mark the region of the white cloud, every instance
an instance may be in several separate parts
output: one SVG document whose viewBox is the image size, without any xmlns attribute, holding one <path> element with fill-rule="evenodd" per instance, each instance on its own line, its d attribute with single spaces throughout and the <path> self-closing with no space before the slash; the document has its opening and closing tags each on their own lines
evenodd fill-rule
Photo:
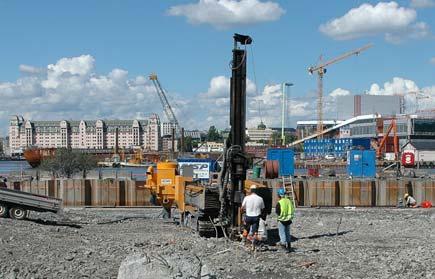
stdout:
<svg viewBox="0 0 435 279">
<path fill-rule="evenodd" d="M 172 16 L 185 16 L 190 24 L 209 24 L 219 29 L 223 29 L 239 25 L 248 25 L 263 22 L 278 20 L 286 11 L 277 3 L 271 1 L 251 0 L 199 0 L 197 3 L 185 4 L 169 7 L 168 14 Z"/>
<path fill-rule="evenodd" d="M 273 126 L 278 127 L 281 121 L 280 117 L 281 113 L 282 89 L 281 84 L 276 84 L 266 85 L 261 92 L 256 93 L 256 85 L 248 79 L 247 82 L 247 127 L 256 127 L 262 121 L 268 126 Z M 205 128 L 211 125 L 215 125 L 219 127 L 228 127 L 230 100 L 229 96 L 230 90 L 230 79 L 223 76 L 212 77 L 207 92 L 199 94 L 197 110 L 199 112 L 196 119 L 204 119 Z M 307 116 L 312 112 L 312 103 L 305 101 L 289 100 L 288 107 L 289 114 L 288 117 L 294 125 L 294 120 Z"/>
<path fill-rule="evenodd" d="M 434 57 L 430 59 L 429 62 L 434 65 L 435 65 L 435 57 Z"/>
<path fill-rule="evenodd" d="M 410 6 L 414 8 L 426 8 L 435 7 L 435 1 L 433 0 L 411 0 Z"/>
<path fill-rule="evenodd" d="M 43 69 L 38 69 L 32 66 L 21 65 L 20 70 L 26 74 L 13 82 L 6 82 L 0 83 L 0 96 L 2 103 L 0 110 L 0 131 L 6 133 L 9 115 L 21 114 L 35 120 L 89 119 L 132 119 L 138 117 L 145 117 L 154 112 L 158 113 L 162 116 L 162 109 L 154 88 L 145 75 L 129 79 L 127 70 L 115 69 L 105 75 L 100 75 L 95 72 L 95 59 L 89 55 L 83 55 L 78 57 L 63 58 Z M 184 106 L 176 109 L 183 110 Z"/>
<path fill-rule="evenodd" d="M 319 30 L 326 35 L 337 40 L 348 40 L 367 36 L 371 36 L 383 34 L 387 41 L 395 43 L 399 42 L 403 39 L 409 38 L 411 39 L 422 38 L 428 36 L 430 32 L 427 24 L 423 22 L 416 22 L 417 16 L 417 12 L 411 8 L 401 7 L 395 2 L 381 2 L 375 5 L 366 3 L 347 12 L 344 16 L 333 19 L 324 24 L 320 25 Z"/>
<path fill-rule="evenodd" d="M 376 83 L 372 84 L 368 93 L 372 95 L 404 95 L 405 107 L 407 113 L 414 113 L 416 108 L 416 92 L 421 92 L 419 95 L 418 105 L 418 109 L 435 109 L 435 86 L 429 86 L 421 88 L 412 80 L 406 79 L 399 77 L 394 77 L 392 81 L 385 82 L 382 87 Z"/>
<path fill-rule="evenodd" d="M 22 64 L 18 66 L 20 67 L 19 68 L 20 72 L 25 73 L 32 74 L 36 74 L 43 73 L 44 71 L 44 69 L 38 68 L 33 66 Z"/>
<path fill-rule="evenodd" d="M 399 77 L 394 77 L 391 81 L 387 81 L 381 85 L 374 83 L 370 86 L 370 89 L 364 92 L 370 95 L 387 95 L 385 96 L 399 95 L 404 97 L 405 109 L 405 113 L 415 113 L 417 108 L 416 103 L 416 94 L 418 91 L 418 109 L 420 110 L 435 109 L 435 86 L 429 86 L 421 88 L 413 81 L 411 80 Z M 337 88 L 324 98 L 324 104 L 330 103 L 330 106 L 324 106 L 325 117 L 334 116 L 336 112 L 335 110 L 337 103 L 341 101 L 340 96 L 353 95 L 353 93 L 345 89 Z"/>
<path fill-rule="evenodd" d="M 329 94 L 330 97 L 335 98 L 342 96 L 346 96 L 351 94 L 352 93 L 348 90 L 340 88 L 338 88 L 334 90 Z"/>
<path fill-rule="evenodd" d="M 398 95 L 413 91 L 418 91 L 419 87 L 416 85 L 414 81 L 398 77 L 394 77 L 392 81 L 391 82 L 389 81 L 384 83 L 383 87 L 380 86 L 376 83 L 372 84 L 369 91 L 368 90 L 367 94 L 374 95 Z"/>
</svg>

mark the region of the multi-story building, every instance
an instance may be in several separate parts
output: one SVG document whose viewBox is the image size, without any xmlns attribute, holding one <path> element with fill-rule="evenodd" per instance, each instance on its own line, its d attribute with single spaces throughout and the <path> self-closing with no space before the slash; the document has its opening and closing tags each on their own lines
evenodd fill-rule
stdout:
<svg viewBox="0 0 435 279">
<path fill-rule="evenodd" d="M 89 149 L 109 149 L 115 147 L 118 140 L 118 147 L 124 148 L 141 147 L 145 149 L 156 151 L 161 150 L 160 127 L 160 121 L 158 115 L 152 114 L 148 120 L 92 120 L 68 121 L 64 120 L 60 121 L 36 121 L 26 120 L 21 116 L 13 116 L 10 121 L 9 130 L 9 146 L 11 150 L 17 150 L 32 146 L 44 148 L 58 148 Z"/>
<path fill-rule="evenodd" d="M 223 152 L 224 148 L 224 143 L 222 142 L 212 142 L 210 141 L 203 144 L 197 149 L 196 148 L 196 152 Z"/>
<path fill-rule="evenodd" d="M 172 141 L 172 136 L 163 136 L 162 139 L 162 148 L 161 150 L 165 152 L 177 152 L 178 150 L 178 140 L 174 139 L 176 140 Z"/>
<path fill-rule="evenodd" d="M 394 95 L 390 96 L 380 95 L 374 95 L 365 94 L 361 95 L 352 95 L 342 96 L 338 97 L 337 106 L 337 119 L 348 119 L 356 116 L 372 114 L 391 115 L 401 114 L 405 112 L 404 109 L 404 100 L 403 96 Z"/>
<path fill-rule="evenodd" d="M 176 136 L 179 131 L 179 128 L 177 124 L 169 122 L 162 122 L 161 127 L 161 135 L 164 136 L 168 135 L 172 135 L 173 128 L 175 133 Z"/>
<path fill-rule="evenodd" d="M 258 142 L 262 141 L 265 142 L 269 142 L 272 138 L 272 136 L 274 132 L 272 129 L 268 128 L 252 128 L 254 129 L 249 128 L 247 129 L 246 130 L 246 135 L 249 139 L 249 141 L 253 141 Z"/>
<path fill-rule="evenodd" d="M 198 130 L 185 130 L 184 132 L 184 136 L 187 137 L 191 137 L 192 139 L 199 140 L 202 138 L 200 137 L 205 137 L 206 133 Z"/>
</svg>

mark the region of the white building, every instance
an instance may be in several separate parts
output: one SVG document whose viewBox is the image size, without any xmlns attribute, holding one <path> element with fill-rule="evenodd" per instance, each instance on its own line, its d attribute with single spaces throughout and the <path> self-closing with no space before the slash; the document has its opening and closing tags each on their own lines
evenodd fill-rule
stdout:
<svg viewBox="0 0 435 279">
<path fill-rule="evenodd" d="M 414 139 L 406 143 L 403 147 L 402 152 L 410 152 L 414 154 L 415 158 L 415 164 L 427 163 L 430 162 L 433 164 L 435 161 L 435 140 L 431 139 Z"/>
<path fill-rule="evenodd" d="M 184 132 L 184 136 L 187 137 L 191 137 L 193 139 L 201 139 L 201 135 L 207 133 L 197 130 L 185 130 Z"/>
<path fill-rule="evenodd" d="M 206 142 L 195 151 L 198 152 L 223 152 L 224 148 L 224 143 L 222 142 Z"/>
<path fill-rule="evenodd" d="M 91 149 L 109 149 L 115 147 L 116 143 L 116 138 L 118 138 L 118 147 L 124 148 L 141 147 L 145 149 L 156 151 L 160 150 L 161 146 L 160 131 L 160 121 L 158 115 L 154 114 L 147 120 L 92 120 L 68 121 L 64 120 L 60 121 L 36 121 L 26 120 L 21 116 L 13 116 L 10 121 L 9 130 L 9 146 L 10 150 L 17 150 L 32 146 L 44 148 L 56 148 Z"/>
<path fill-rule="evenodd" d="M 178 141 L 176 138 L 173 142 L 172 140 L 172 136 L 163 136 L 162 139 L 162 149 L 160 150 L 167 152 L 173 152 L 171 151 L 177 152 L 178 150 Z"/>
<path fill-rule="evenodd" d="M 161 135 L 164 136 L 168 135 L 172 135 L 172 130 L 175 129 L 175 134 L 176 136 L 178 131 L 179 133 L 179 126 L 174 123 L 166 122 L 162 122 L 161 127 Z"/>
<path fill-rule="evenodd" d="M 263 141 L 267 142 L 271 140 L 274 132 L 272 129 L 268 128 L 263 129 L 259 129 L 255 128 L 256 129 L 246 129 L 246 135 L 249 139 L 249 141 L 253 141 L 257 142 L 259 141 Z"/>
</svg>

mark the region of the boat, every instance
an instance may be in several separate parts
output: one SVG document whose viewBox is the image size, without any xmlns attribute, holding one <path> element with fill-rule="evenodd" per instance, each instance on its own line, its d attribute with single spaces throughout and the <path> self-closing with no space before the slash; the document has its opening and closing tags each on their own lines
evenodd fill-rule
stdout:
<svg viewBox="0 0 435 279">
<path fill-rule="evenodd" d="M 26 160 L 32 168 L 36 168 L 40 165 L 42 160 L 46 158 L 53 157 L 55 154 L 56 149 L 54 148 L 38 148 L 33 147 L 26 149 L 23 154 Z"/>
</svg>

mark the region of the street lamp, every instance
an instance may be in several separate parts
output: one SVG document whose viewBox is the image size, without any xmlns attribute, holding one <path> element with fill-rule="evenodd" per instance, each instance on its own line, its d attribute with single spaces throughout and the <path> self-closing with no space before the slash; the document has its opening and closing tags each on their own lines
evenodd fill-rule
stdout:
<svg viewBox="0 0 435 279">
<path fill-rule="evenodd" d="M 286 88 L 294 85 L 293 83 L 285 82 L 283 83 L 282 84 L 282 106 L 281 125 L 281 135 L 282 145 L 285 146 L 285 135 L 284 130 L 286 123 L 287 107 L 287 103 Z"/>
</svg>

